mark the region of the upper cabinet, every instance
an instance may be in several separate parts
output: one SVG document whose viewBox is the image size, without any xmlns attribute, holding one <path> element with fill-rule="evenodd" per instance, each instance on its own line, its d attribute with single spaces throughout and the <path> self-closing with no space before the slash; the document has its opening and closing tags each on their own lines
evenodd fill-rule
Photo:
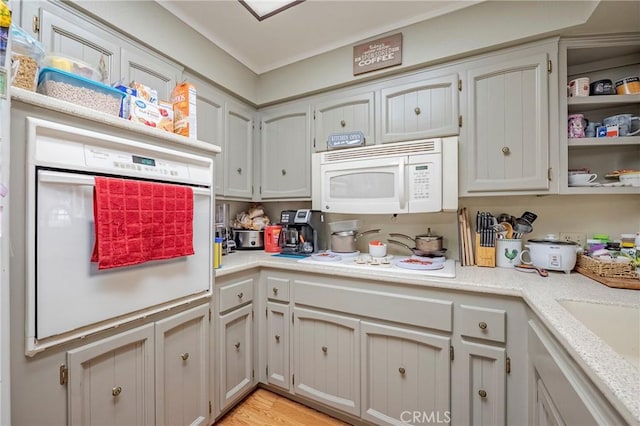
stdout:
<svg viewBox="0 0 640 426">
<path fill-rule="evenodd" d="M 282 107 L 265 110 L 260 113 L 260 196 L 262 200 L 269 199 L 304 197 L 311 197 L 311 176 L 310 165 L 311 155 L 310 144 L 311 132 L 310 107 L 307 101 Z"/>
<path fill-rule="evenodd" d="M 551 182 L 554 178 L 554 151 L 550 145 L 554 139 L 550 122 L 557 119 L 557 73 L 555 69 L 558 48 L 557 39 L 496 52 L 465 63 L 465 79 L 462 90 L 464 107 L 461 141 L 462 153 L 460 163 L 461 182 L 460 195 L 522 194 L 540 194 L 552 192 L 554 187 Z"/>
<path fill-rule="evenodd" d="M 159 100 L 170 100 L 171 93 L 182 75 L 182 68 L 171 64 L 159 57 L 150 54 L 148 50 L 143 50 L 134 46 L 127 46 L 122 48 L 121 55 L 121 81 L 126 84 L 130 82 L 135 81 L 157 90 Z"/>
<path fill-rule="evenodd" d="M 225 140 L 222 157 L 224 172 L 224 195 L 232 198 L 251 199 L 253 195 L 253 143 L 254 109 L 241 103 L 228 100 L 225 106 Z"/>
<path fill-rule="evenodd" d="M 593 137 L 590 133 L 582 137 L 576 137 L 575 132 L 570 136 L 568 130 L 568 116 L 580 113 L 588 123 L 604 124 L 605 118 L 621 114 L 630 114 L 636 117 L 640 116 L 640 93 L 630 94 L 595 95 L 591 92 L 589 96 L 569 97 L 563 87 L 560 99 L 561 110 L 560 119 L 561 164 L 560 185 L 560 192 L 568 194 L 640 194 L 640 188 L 631 186 L 621 187 L 613 171 L 624 169 L 640 169 L 640 134 L 611 137 Z M 615 91 L 615 82 L 623 78 L 640 75 L 640 36 L 624 35 L 575 38 L 563 40 L 560 44 L 561 63 L 560 72 L 560 81 L 562 85 L 578 78 L 588 78 L 590 83 L 600 80 L 611 80 Z M 586 186 L 568 186 L 567 172 L 573 169 L 586 169 L 598 175 L 597 179 Z M 630 134 L 640 130 L 640 124 L 635 119 L 630 130 Z"/>
<path fill-rule="evenodd" d="M 457 73 L 439 76 L 433 72 L 424 72 L 405 78 L 393 80 L 384 85 L 380 92 L 380 109 L 378 125 L 378 142 L 383 143 L 442 136 L 457 135 L 459 131 L 458 114 L 458 77 Z"/>
<path fill-rule="evenodd" d="M 334 133 L 342 133 L 360 131 L 364 134 L 365 144 L 374 144 L 374 91 L 367 90 L 361 93 L 340 92 L 323 99 L 319 99 L 313 106 L 314 124 L 314 139 L 313 146 L 315 152 L 327 150 L 327 142 L 330 135 Z"/>
</svg>

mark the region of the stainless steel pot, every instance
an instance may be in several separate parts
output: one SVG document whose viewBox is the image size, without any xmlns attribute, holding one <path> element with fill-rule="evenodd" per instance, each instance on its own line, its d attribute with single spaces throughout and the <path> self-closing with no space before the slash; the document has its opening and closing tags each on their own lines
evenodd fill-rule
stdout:
<svg viewBox="0 0 640 426">
<path fill-rule="evenodd" d="M 418 235 L 414 238 L 408 236 L 403 234 L 393 233 L 388 234 L 391 237 L 398 237 L 405 238 L 415 243 L 415 248 L 420 251 L 425 252 L 436 252 L 442 250 L 443 241 L 443 237 L 439 236 L 432 236 L 430 228 L 428 228 L 428 234 Z"/>
<path fill-rule="evenodd" d="M 412 251 L 414 255 L 422 257 L 443 257 L 447 249 L 443 248 L 439 250 L 430 251 L 426 251 L 420 250 L 416 248 L 413 248 L 406 244 L 401 242 L 389 239 L 388 242 L 389 243 L 402 246 Z M 402 234 L 393 234 L 399 236 Z"/>
<path fill-rule="evenodd" d="M 264 231 L 237 229 L 233 229 L 234 240 L 236 244 L 236 249 L 239 250 L 264 249 Z"/>
<path fill-rule="evenodd" d="M 331 233 L 331 251 L 338 253 L 352 253 L 357 251 L 356 246 L 357 238 L 361 237 L 364 235 L 375 233 L 379 233 L 381 229 L 373 229 L 375 230 L 370 230 L 359 233 L 355 230 L 350 230 L 335 232 Z"/>
</svg>

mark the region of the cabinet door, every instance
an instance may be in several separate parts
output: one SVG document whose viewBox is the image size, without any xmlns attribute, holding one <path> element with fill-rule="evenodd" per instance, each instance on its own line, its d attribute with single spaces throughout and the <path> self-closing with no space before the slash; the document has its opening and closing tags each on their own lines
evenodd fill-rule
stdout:
<svg viewBox="0 0 640 426">
<path fill-rule="evenodd" d="M 540 377 L 536 373 L 535 388 L 536 392 L 533 409 L 533 413 L 534 425 L 547 426 L 564 426 L 565 424 L 554 402 Z"/>
<path fill-rule="evenodd" d="M 362 418 L 377 424 L 386 424 L 399 425 L 414 422 L 416 413 L 420 413 L 420 419 L 427 423 L 448 423 L 450 419 L 450 338 L 423 332 L 367 322 L 361 323 L 361 337 L 362 359 L 361 369 L 362 379 Z"/>
<path fill-rule="evenodd" d="M 290 366 L 289 362 L 290 340 L 289 336 L 290 332 L 290 310 L 288 305 L 271 302 L 267 302 L 267 371 L 268 375 L 267 380 L 269 384 L 275 385 L 288 390 L 290 389 Z"/>
<path fill-rule="evenodd" d="M 499 191 L 529 191 L 546 192 L 549 187 L 549 80 L 548 63 L 552 56 L 547 47 L 541 46 L 496 55 L 470 64 L 466 72 L 466 98 L 467 114 L 464 118 L 462 142 L 465 152 L 462 158 L 462 179 L 463 193 L 473 193 Z"/>
<path fill-rule="evenodd" d="M 253 349 L 252 340 L 253 330 L 252 315 L 253 305 L 249 304 L 220 317 L 219 330 L 219 346 L 220 368 L 219 375 L 221 387 L 220 398 L 220 406 L 222 411 L 229 407 L 247 391 L 253 386 Z"/>
<path fill-rule="evenodd" d="M 205 424 L 208 418 L 208 382 L 209 374 L 208 361 L 209 305 L 206 304 L 157 322 L 155 329 L 156 361 L 156 425 L 196 425 Z"/>
<path fill-rule="evenodd" d="M 294 358 L 294 392 L 354 415 L 360 415 L 359 323 L 357 319 L 295 307 L 294 312 Z"/>
<path fill-rule="evenodd" d="M 120 79 L 120 47 L 117 38 L 101 28 L 70 12 L 64 11 L 49 5 L 40 9 L 40 39 L 46 51 L 59 53 L 82 60 L 103 73 L 103 81 L 110 84 Z"/>
<path fill-rule="evenodd" d="M 458 425 L 480 425 L 495 426 L 504 425 L 506 421 L 506 349 L 472 342 L 462 341 L 460 346 L 456 346 L 454 366 L 454 382 L 460 392 L 455 392 L 456 398 L 454 406 L 454 413 L 453 422 Z"/>
<path fill-rule="evenodd" d="M 455 135 L 459 133 L 458 118 L 458 74 L 451 74 L 446 76 L 431 78 L 416 82 L 381 89 L 381 107 L 379 140 L 384 143 L 439 136 Z"/>
<path fill-rule="evenodd" d="M 226 121 L 225 152 L 222 157 L 225 169 L 224 192 L 225 196 L 251 199 L 253 194 L 253 123 L 254 110 L 249 107 L 230 101 L 226 105 L 225 115 Z"/>
<path fill-rule="evenodd" d="M 371 91 L 360 94 L 348 96 L 339 95 L 332 99 L 320 102 L 314 106 L 314 152 L 327 151 L 327 141 L 330 134 L 357 131 L 363 132 L 367 146 L 374 143 L 374 92 Z"/>
<path fill-rule="evenodd" d="M 159 57 L 145 51 L 132 45 L 127 45 L 122 49 L 121 76 L 125 84 L 135 81 L 148 86 L 158 91 L 158 100 L 162 100 L 169 101 L 171 93 L 182 75 L 182 68 L 177 65 L 172 64 Z"/>
<path fill-rule="evenodd" d="M 310 106 L 306 103 L 289 107 L 266 111 L 261 114 L 260 136 L 261 142 L 261 170 L 260 193 L 261 199 L 276 198 L 311 197 L 310 144 L 311 131 Z"/>
<path fill-rule="evenodd" d="M 154 424 L 154 324 L 149 324 L 67 352 L 69 378 L 68 395 L 69 407 L 69 425 L 139 425 L 144 426 Z"/>
</svg>

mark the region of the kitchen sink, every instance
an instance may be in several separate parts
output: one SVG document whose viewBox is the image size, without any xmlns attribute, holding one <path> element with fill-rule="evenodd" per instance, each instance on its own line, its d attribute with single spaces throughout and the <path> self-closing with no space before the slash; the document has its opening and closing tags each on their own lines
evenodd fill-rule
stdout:
<svg viewBox="0 0 640 426">
<path fill-rule="evenodd" d="M 578 320 L 636 368 L 640 370 L 640 307 L 603 304 L 582 301 L 560 300 L 558 302 L 564 307 Z"/>
</svg>

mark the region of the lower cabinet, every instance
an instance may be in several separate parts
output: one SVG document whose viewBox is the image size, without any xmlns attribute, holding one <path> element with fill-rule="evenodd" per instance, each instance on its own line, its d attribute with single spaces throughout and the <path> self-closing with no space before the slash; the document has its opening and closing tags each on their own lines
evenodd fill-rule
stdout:
<svg viewBox="0 0 640 426">
<path fill-rule="evenodd" d="M 291 381 L 290 372 L 290 309 L 287 304 L 267 302 L 267 337 L 266 341 L 267 345 L 267 383 L 277 386 L 286 390 L 290 390 L 290 385 Z"/>
<path fill-rule="evenodd" d="M 209 383 L 209 319 L 209 305 L 207 304 L 157 322 L 155 329 L 156 361 L 156 425 L 205 425 L 209 416 L 208 397 Z"/>
<path fill-rule="evenodd" d="M 360 415 L 359 327 L 359 320 L 352 318 L 313 310 L 294 307 L 294 379 L 294 392 L 356 416 Z"/>
<path fill-rule="evenodd" d="M 425 332 L 362 321 L 361 326 L 361 334 L 362 418 L 377 424 L 388 424 L 397 425 L 411 423 L 450 423 L 450 338 Z"/>
<path fill-rule="evenodd" d="M 223 411 L 228 408 L 248 391 L 254 385 L 253 376 L 253 304 L 250 303 L 219 317 L 219 372 L 218 376 L 221 384 L 220 399 L 220 407 Z"/>
<path fill-rule="evenodd" d="M 204 304 L 159 321 L 145 325 L 67 352 L 68 377 L 69 425 L 93 425 L 97 424 L 120 425 L 193 425 L 206 424 L 209 417 L 209 373 L 208 362 L 209 304 Z"/>
<path fill-rule="evenodd" d="M 143 326 L 91 344 L 69 351 L 67 355 L 69 383 L 68 388 L 69 414 L 69 424 L 82 426 L 99 424 L 118 425 L 151 425 L 155 423 L 154 414 L 154 323 Z"/>
</svg>

